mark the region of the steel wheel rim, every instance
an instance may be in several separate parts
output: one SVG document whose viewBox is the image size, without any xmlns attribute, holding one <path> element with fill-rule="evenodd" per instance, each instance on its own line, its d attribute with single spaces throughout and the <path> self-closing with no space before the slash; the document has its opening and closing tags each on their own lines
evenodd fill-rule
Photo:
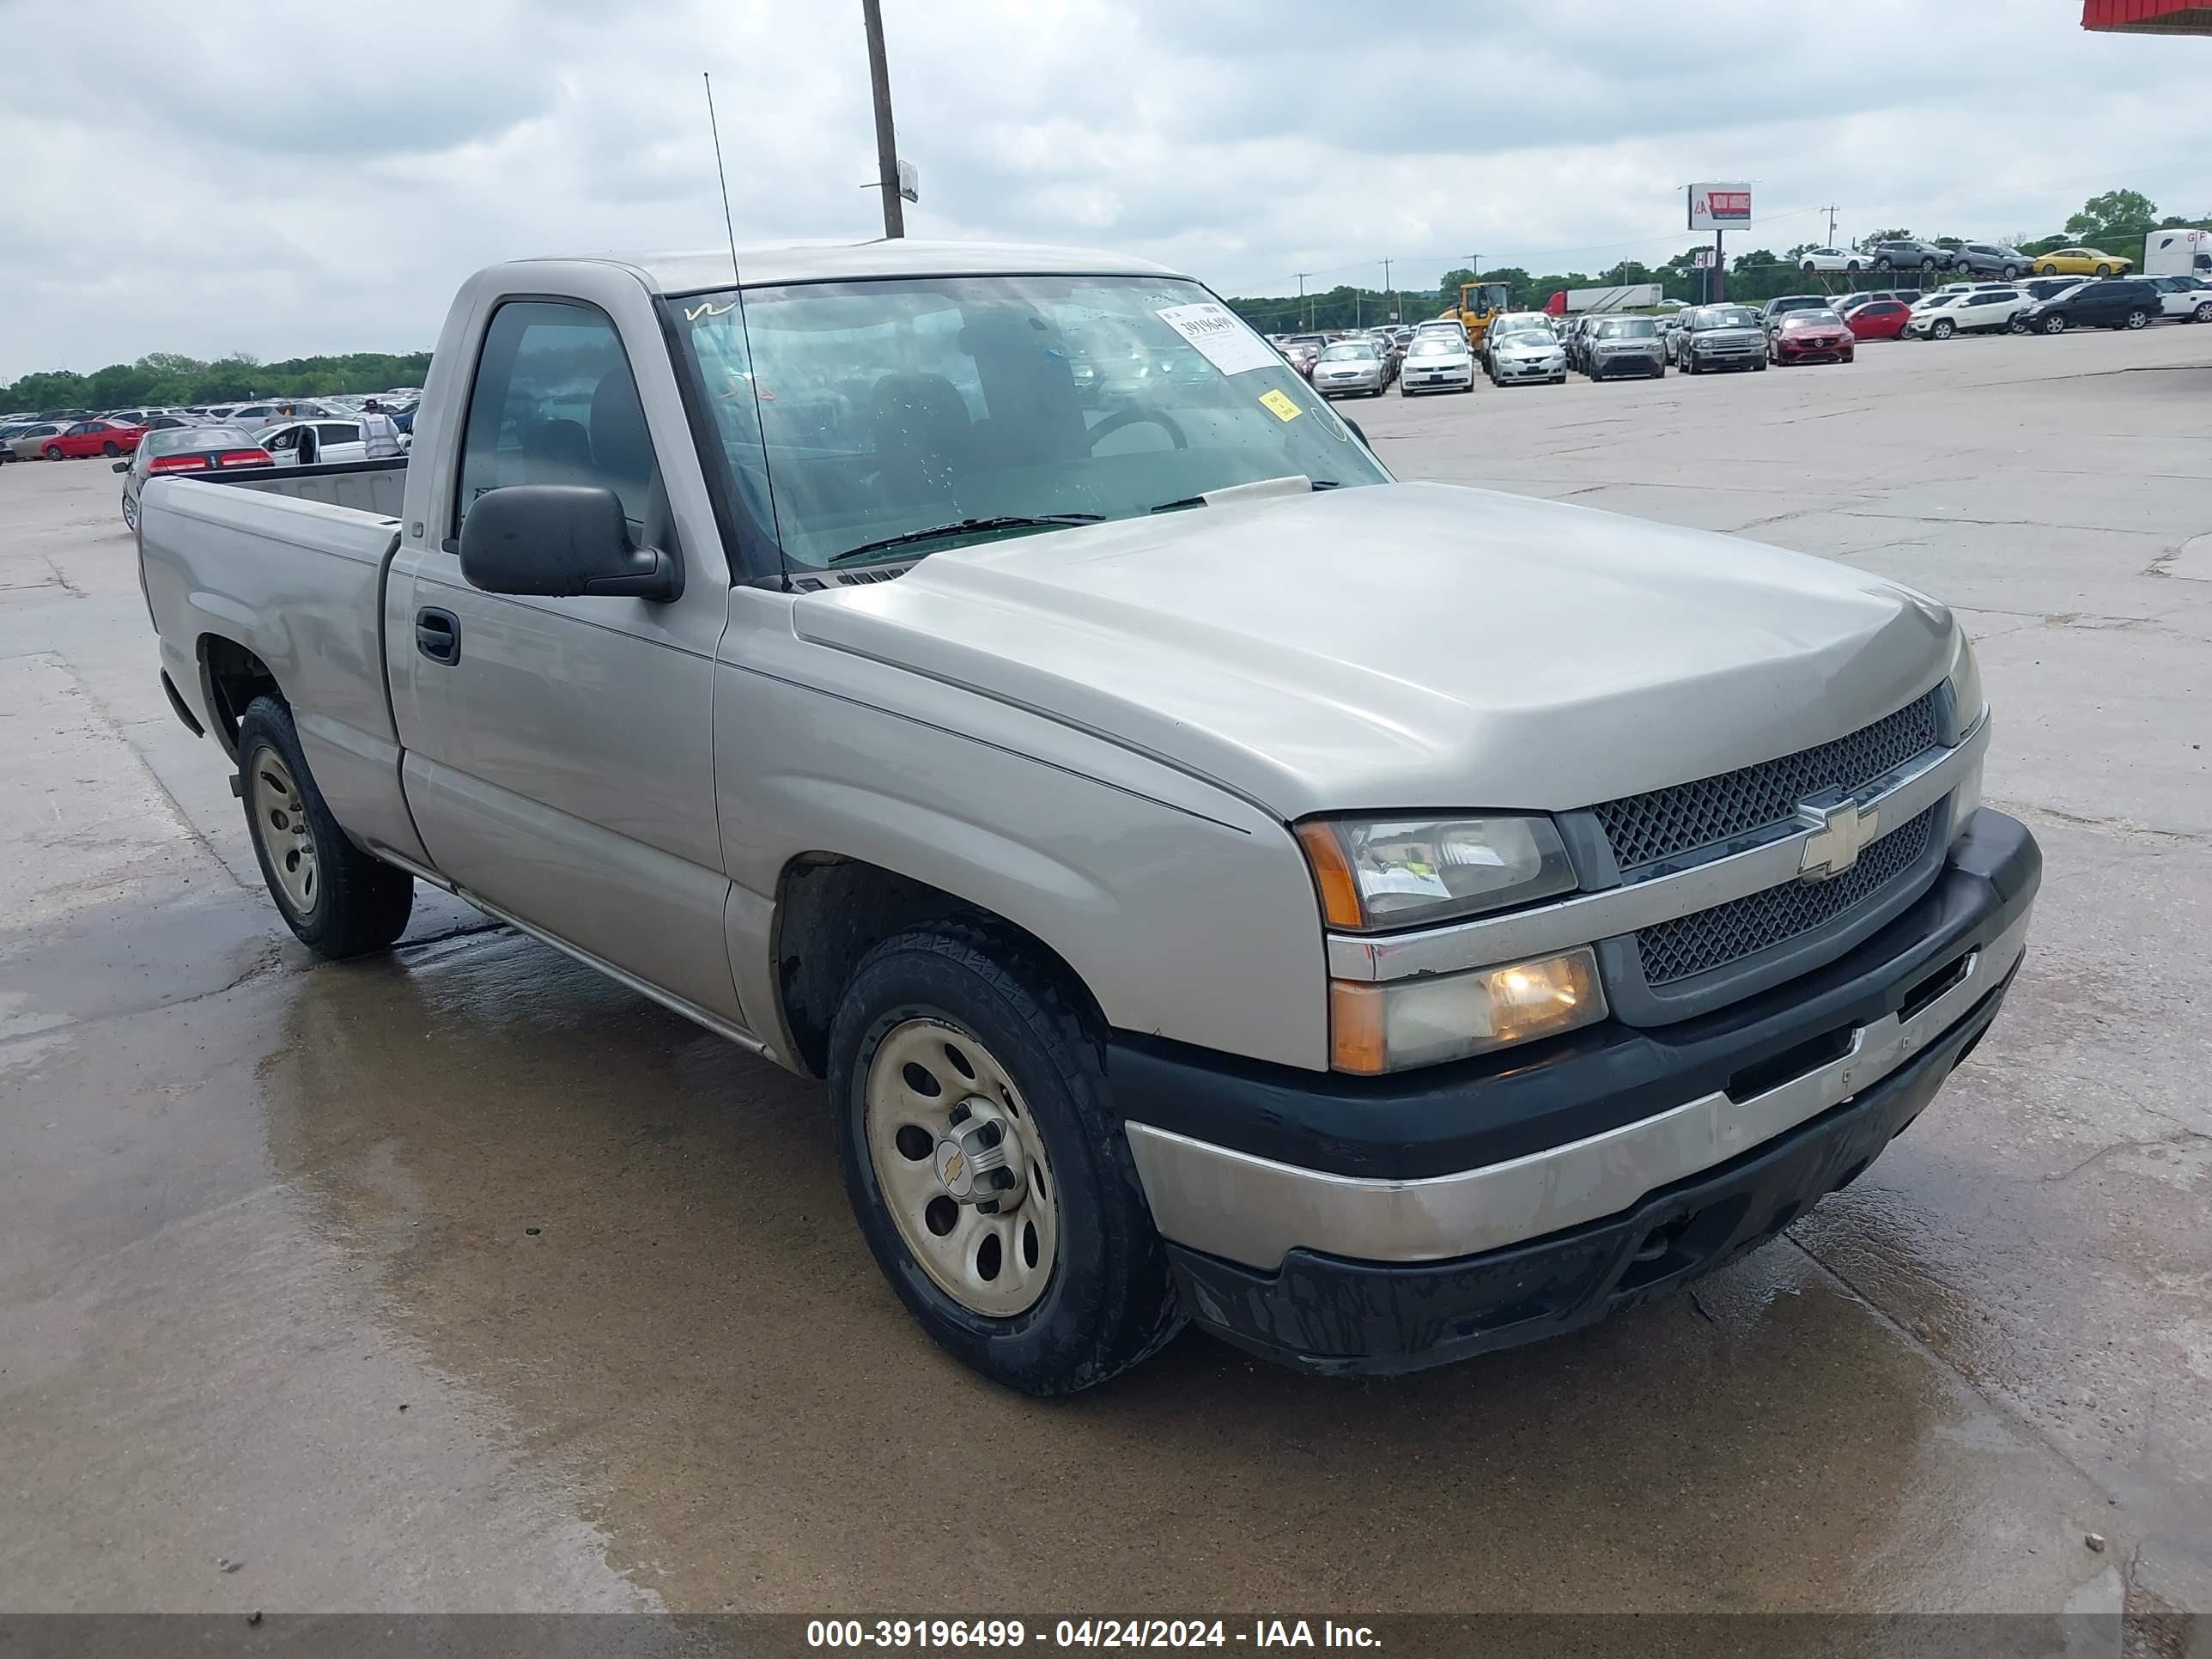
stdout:
<svg viewBox="0 0 2212 1659">
<path fill-rule="evenodd" d="M 1050 1283 L 1057 1261 L 1059 1188 L 1026 1102 L 1004 1066 L 973 1036 L 945 1021 L 915 1018 L 895 1026 L 877 1047 L 864 1085 L 864 1135 L 879 1196 L 910 1256 L 940 1291 L 969 1312 L 999 1320 L 1016 1317 L 1035 1306 Z M 997 1124 L 1018 1152 L 1021 1185 L 1012 1207 L 994 1214 L 953 1195 L 942 1173 L 942 1152 L 957 1107 Z"/>
<path fill-rule="evenodd" d="M 322 895 L 314 845 L 300 789 L 282 757 L 265 745 L 254 751 L 247 771 L 247 785 L 255 831 L 272 875 L 294 915 L 304 919 L 313 913 Z"/>
</svg>

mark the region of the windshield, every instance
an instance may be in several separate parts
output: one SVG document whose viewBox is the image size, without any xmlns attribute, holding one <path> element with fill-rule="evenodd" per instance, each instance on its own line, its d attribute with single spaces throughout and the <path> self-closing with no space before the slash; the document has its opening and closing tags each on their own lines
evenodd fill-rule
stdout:
<svg viewBox="0 0 2212 1659">
<path fill-rule="evenodd" d="M 1321 355 L 1322 362 L 1370 361 L 1377 356 L 1376 349 L 1370 343 L 1359 343 L 1332 345 Z"/>
<path fill-rule="evenodd" d="M 1755 328 L 1759 325 L 1756 313 L 1745 307 L 1712 307 L 1702 309 L 1697 313 L 1691 325 L 1694 329 Z"/>
<path fill-rule="evenodd" d="M 1598 334 L 1601 338 L 1608 339 L 1646 338 L 1654 337 L 1656 331 L 1653 321 L 1647 317 L 1606 319 L 1598 325 Z"/>
<path fill-rule="evenodd" d="M 1464 342 L 1440 334 L 1418 336 L 1409 347 L 1407 353 L 1408 357 L 1455 356 L 1467 355 Z"/>
<path fill-rule="evenodd" d="M 1833 310 L 1822 307 L 1804 309 L 1794 312 L 1785 319 L 1785 327 L 1814 329 L 1839 325 L 1841 319 Z"/>
<path fill-rule="evenodd" d="M 935 547 L 1043 526 L 1003 522 L 1064 515 L 1128 518 L 1224 488 L 1302 475 L 1320 486 L 1377 483 L 1388 477 L 1346 427 L 1272 347 L 1194 283 L 1153 277 L 1008 276 L 813 283 L 746 290 L 742 318 L 730 290 L 671 300 L 670 311 L 703 384 L 729 469 L 749 509 L 773 532 L 790 566 L 814 569 L 866 544 L 939 526 L 963 526 L 881 556 L 912 558 Z M 1097 370 L 1079 391 L 1070 363 L 1079 354 Z M 1368 353 L 1366 343 L 1330 349 Z"/>
</svg>

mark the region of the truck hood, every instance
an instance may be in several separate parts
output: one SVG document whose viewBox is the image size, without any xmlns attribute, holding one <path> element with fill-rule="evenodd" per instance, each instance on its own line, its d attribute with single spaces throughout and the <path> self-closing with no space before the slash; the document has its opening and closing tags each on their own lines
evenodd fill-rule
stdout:
<svg viewBox="0 0 2212 1659">
<path fill-rule="evenodd" d="M 1287 820 L 1315 811 L 1425 807 L 1564 810 L 1708 775 L 1839 737 L 1899 708 L 1940 681 L 1948 663 L 1952 621 L 1943 606 L 1856 569 L 1745 541 L 1548 501 L 1435 483 L 1395 483 L 1229 503 L 939 551 L 895 580 L 801 595 L 793 611 L 800 637 L 959 684 L 1100 735 L 1222 785 Z"/>
</svg>

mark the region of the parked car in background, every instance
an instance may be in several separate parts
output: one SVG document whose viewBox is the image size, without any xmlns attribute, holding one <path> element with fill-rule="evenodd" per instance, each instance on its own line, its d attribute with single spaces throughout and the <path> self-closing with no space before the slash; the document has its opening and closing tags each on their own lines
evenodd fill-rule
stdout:
<svg viewBox="0 0 2212 1659">
<path fill-rule="evenodd" d="M 2133 260 L 2087 247 L 2066 247 L 2034 256 L 2034 270 L 2045 276 L 2062 275 L 2106 276 L 2123 274 L 2133 269 Z"/>
<path fill-rule="evenodd" d="M 1910 306 L 1894 300 L 1881 299 L 1859 301 L 1839 313 L 1846 327 L 1850 329 L 1856 340 L 1897 339 L 1902 336 L 1913 313 Z"/>
<path fill-rule="evenodd" d="M 1364 337 L 1334 342 L 1321 352 L 1310 377 L 1314 388 L 1324 397 L 1356 394 L 1380 398 L 1386 388 L 1385 361 L 1381 349 L 1372 340 Z"/>
<path fill-rule="evenodd" d="M 37 453 L 49 460 L 82 459 L 96 455 L 120 456 L 135 451 L 143 435 L 143 428 L 104 419 L 79 421 L 38 441 Z"/>
<path fill-rule="evenodd" d="M 2169 319 L 2212 324 L 2212 283 L 2189 275 L 2159 275 L 2132 279 L 2146 283 L 2159 295 L 2162 315 Z"/>
<path fill-rule="evenodd" d="M 332 418 L 337 412 L 319 403 L 307 399 L 277 399 L 262 401 L 232 408 L 226 417 L 231 423 L 251 428 L 283 420 Z"/>
<path fill-rule="evenodd" d="M 1778 366 L 1822 362 L 1851 362 L 1854 359 L 1855 337 L 1835 311 L 1824 307 L 1817 309 L 1800 308 L 1784 314 L 1770 331 L 1768 347 L 1770 361 Z"/>
<path fill-rule="evenodd" d="M 60 432 L 62 427 L 58 423 L 20 419 L 0 425 L 0 463 L 35 458 L 37 453 L 34 442 L 27 454 L 18 455 L 15 447 L 17 441 L 27 438 L 34 439 Z"/>
<path fill-rule="evenodd" d="M 149 431 L 173 429 L 194 423 L 177 416 L 167 414 L 155 414 L 148 416 L 141 424 Z"/>
<path fill-rule="evenodd" d="M 2016 320 L 2022 331 L 2057 335 L 2075 327 L 2102 327 L 2133 330 L 2146 327 L 2162 310 L 2160 294 L 2144 279 L 2085 280 L 2053 298 L 2031 305 L 2021 312 Z"/>
<path fill-rule="evenodd" d="M 1291 367 L 1310 381 L 1316 361 L 1330 343 L 1325 335 L 1307 334 L 1291 337 L 1282 353 Z"/>
<path fill-rule="evenodd" d="M 1593 382 L 1629 375 L 1662 378 L 1666 374 L 1667 364 L 1661 333 L 1655 319 L 1647 316 L 1607 316 L 1598 319 L 1591 327 L 1585 372 Z"/>
<path fill-rule="evenodd" d="M 1822 247 L 1803 250 L 1796 257 L 1796 262 L 1802 271 L 1808 275 L 1819 273 L 1856 273 L 1867 266 L 1867 257 L 1856 251 Z"/>
<path fill-rule="evenodd" d="M 1952 269 L 1955 262 L 1953 252 L 1919 239 L 1904 238 L 1868 243 L 1861 252 L 1870 258 L 1871 268 L 1881 272 L 1894 270 L 1918 270 L 1924 273 Z"/>
<path fill-rule="evenodd" d="M 1999 276 L 2008 279 L 2027 275 L 2033 263 L 2029 256 L 2009 245 L 1965 242 L 1954 251 L 1953 269 Z"/>
<path fill-rule="evenodd" d="M 1475 368 L 1473 354 L 1463 332 L 1455 323 L 1449 334 L 1440 331 L 1417 331 L 1401 368 L 1398 384 L 1401 397 L 1410 397 L 1418 392 L 1449 390 L 1472 391 Z"/>
<path fill-rule="evenodd" d="M 2021 282 L 2017 286 L 2033 300 L 2039 301 L 2051 299 L 2061 294 L 2068 292 L 2079 284 L 2081 279 L 2074 277 L 2038 277 Z"/>
<path fill-rule="evenodd" d="M 252 434 L 255 444 L 267 451 L 278 466 L 330 465 L 368 459 L 359 421 L 330 420 L 282 422 L 256 429 Z"/>
<path fill-rule="evenodd" d="M 149 433 L 131 459 L 116 463 L 115 471 L 123 474 L 122 514 L 125 525 L 135 532 L 139 526 L 141 491 L 149 477 L 173 473 L 194 475 L 252 467 L 270 468 L 274 459 L 243 428 L 215 424 L 188 426 Z"/>
<path fill-rule="evenodd" d="M 1568 368 L 1565 349 L 1541 313 L 1508 313 L 1493 319 L 1486 331 L 1482 355 L 1493 385 L 1533 380 L 1564 383 Z"/>
<path fill-rule="evenodd" d="M 1784 317 L 1794 312 L 1804 310 L 1833 310 L 1832 302 L 1828 295 L 1798 294 L 1778 296 L 1766 302 L 1761 311 L 1762 323 L 1771 335 Z"/>
<path fill-rule="evenodd" d="M 1677 362 L 1685 373 L 1697 374 L 1726 368 L 1763 371 L 1766 366 L 1765 331 L 1759 313 L 1745 305 L 1723 303 L 1697 307 L 1683 314 L 1684 327 L 1674 343 Z"/>
<path fill-rule="evenodd" d="M 1935 295 L 1914 310 L 1905 328 L 1909 337 L 1942 340 L 1962 332 L 1998 332 L 2005 331 L 2019 315 L 2037 302 L 2015 288 L 1974 289 Z"/>
<path fill-rule="evenodd" d="M 20 427 L 9 447 L 10 457 L 15 460 L 29 460 L 40 459 L 44 444 L 57 439 L 68 429 L 69 422 L 43 421 Z"/>
</svg>

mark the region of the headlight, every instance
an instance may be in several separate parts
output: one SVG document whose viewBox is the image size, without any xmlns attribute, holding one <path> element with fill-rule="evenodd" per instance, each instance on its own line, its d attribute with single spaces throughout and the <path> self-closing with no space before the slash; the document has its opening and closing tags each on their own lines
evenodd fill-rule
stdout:
<svg viewBox="0 0 2212 1659">
<path fill-rule="evenodd" d="M 1948 678 L 1953 690 L 1959 732 L 1964 733 L 1988 712 L 1976 656 L 1964 629 L 1960 627 Z"/>
<path fill-rule="evenodd" d="M 1471 817 L 1441 820 L 1406 817 L 1310 821 L 1297 826 L 1330 927 L 1357 930 L 1436 923 L 1572 890 L 1577 884 L 1557 830 L 1547 817 Z"/>
<path fill-rule="evenodd" d="M 1606 1017 L 1607 1007 L 1592 950 L 1581 946 L 1557 956 L 1470 972 L 1382 983 L 1331 981 L 1331 1064 L 1337 1071 L 1369 1075 L 1464 1058 L 1575 1029 Z"/>
</svg>

